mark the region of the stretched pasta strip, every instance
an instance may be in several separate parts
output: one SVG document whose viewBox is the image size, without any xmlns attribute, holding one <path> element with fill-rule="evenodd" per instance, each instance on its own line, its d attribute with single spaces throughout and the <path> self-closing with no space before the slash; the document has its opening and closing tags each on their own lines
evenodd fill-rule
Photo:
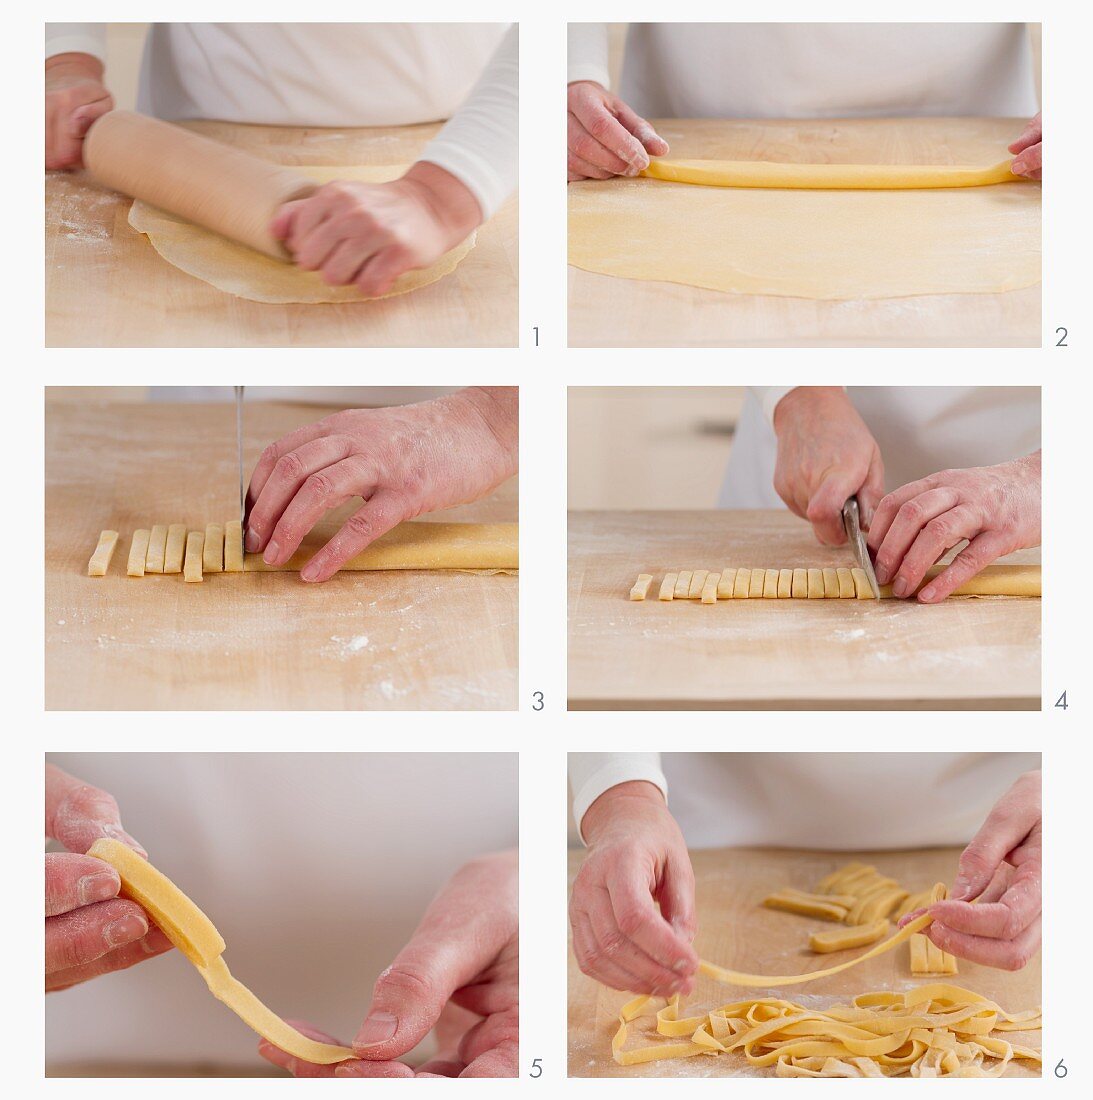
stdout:
<svg viewBox="0 0 1093 1100">
<path fill-rule="evenodd" d="M 87 854 L 102 860 L 116 869 L 122 882 L 121 895 L 138 902 L 167 937 L 195 966 L 213 994 L 235 1012 L 251 1028 L 285 1052 L 310 1063 L 327 1065 L 357 1057 L 351 1049 L 314 1040 L 297 1031 L 269 1009 L 231 974 L 221 956 L 226 946 L 221 934 L 199 907 L 165 876 L 133 850 L 115 840 L 101 838 L 91 846 Z"/>
</svg>

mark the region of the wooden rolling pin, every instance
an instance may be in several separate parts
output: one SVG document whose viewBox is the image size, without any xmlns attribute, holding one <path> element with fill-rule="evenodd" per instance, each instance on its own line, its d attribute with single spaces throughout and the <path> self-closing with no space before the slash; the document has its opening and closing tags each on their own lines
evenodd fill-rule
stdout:
<svg viewBox="0 0 1093 1100">
<path fill-rule="evenodd" d="M 319 185 L 294 171 L 255 157 L 172 124 L 132 112 L 115 110 L 97 119 L 85 137 L 84 163 L 99 183 L 180 216 L 278 260 L 291 261 L 288 251 L 270 232 L 269 225 L 280 204 L 310 195 Z"/>
</svg>

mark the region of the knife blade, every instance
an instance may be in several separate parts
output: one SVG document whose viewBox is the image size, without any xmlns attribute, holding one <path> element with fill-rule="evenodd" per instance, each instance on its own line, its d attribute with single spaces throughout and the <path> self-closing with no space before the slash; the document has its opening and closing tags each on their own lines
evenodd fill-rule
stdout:
<svg viewBox="0 0 1093 1100">
<path fill-rule="evenodd" d="M 875 599 L 880 599 L 879 588 L 860 522 L 860 506 L 855 494 L 845 502 L 842 511 L 843 525 L 858 565 L 866 575 Z"/>
<path fill-rule="evenodd" d="M 244 478 L 243 429 L 243 408 L 244 386 L 235 386 L 237 442 L 237 452 L 239 487 L 240 521 L 244 532 L 246 524 L 246 490 Z"/>
</svg>

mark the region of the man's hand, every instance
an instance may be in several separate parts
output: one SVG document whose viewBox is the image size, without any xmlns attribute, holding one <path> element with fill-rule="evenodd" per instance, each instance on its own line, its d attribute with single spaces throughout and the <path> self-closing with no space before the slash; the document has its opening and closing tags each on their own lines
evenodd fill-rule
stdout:
<svg viewBox="0 0 1093 1100">
<path fill-rule="evenodd" d="M 371 1007 L 352 1045 L 360 1059 L 329 1067 L 299 1062 L 263 1039 L 258 1047 L 262 1056 L 300 1077 L 514 1077 L 518 1075 L 519 977 L 518 920 L 518 865 L 515 850 L 475 859 L 461 868 L 433 902 L 411 940 L 375 983 Z M 435 1028 L 440 1048 L 436 1057 L 415 1071 L 399 1061 Z M 339 1041 L 298 1023 L 303 1032 L 326 1043 Z"/>
<path fill-rule="evenodd" d="M 837 387 L 796 387 L 779 400 L 772 420 L 777 439 L 777 456 L 773 488 L 794 514 L 809 521 L 820 544 L 837 546 L 847 542 L 841 514 L 844 503 L 853 495 L 858 494 L 862 526 L 868 530 L 874 511 L 883 494 L 884 467 L 877 443 L 844 391 Z"/>
<path fill-rule="evenodd" d="M 627 104 L 597 83 L 590 81 L 577 81 L 567 86 L 567 164 L 569 181 L 592 179 L 604 180 L 618 175 L 635 176 L 649 165 L 649 156 L 665 156 L 669 150 L 668 144 L 657 134 L 651 124 L 631 110 Z"/>
<path fill-rule="evenodd" d="M 1042 124 L 1041 115 L 1039 111 L 1034 118 L 1028 123 L 1019 138 L 1007 147 L 1010 152 L 1016 154 L 1011 169 L 1014 174 L 1036 180 L 1041 180 L 1042 162 Z"/>
<path fill-rule="evenodd" d="M 468 237 L 482 221 L 482 212 L 470 189 L 444 169 L 427 162 L 416 162 L 400 180 L 375 184 L 353 181 L 336 181 L 326 184 L 308 198 L 288 202 L 278 210 L 270 227 L 273 235 L 284 242 L 299 268 L 318 272 L 329 286 L 355 285 L 365 297 L 380 297 L 389 292 L 396 279 L 407 271 L 427 267 Z"/>
<path fill-rule="evenodd" d="M 366 501 L 299 574 L 304 581 L 324 581 L 376 539 L 401 522 L 424 513 L 479 499 L 517 471 L 518 394 L 516 388 L 471 388 L 450 396 L 409 406 L 343 411 L 296 431 L 266 448 L 253 473 L 248 494 L 247 552 L 261 552 L 268 565 L 284 564 L 323 515 L 356 496 Z"/>
<path fill-rule="evenodd" d="M 663 996 L 691 993 L 699 959 L 692 945 L 695 932 L 694 877 L 686 845 L 659 789 L 647 782 L 627 782 L 606 790 L 589 808 L 580 825 L 590 850 L 575 880 L 569 907 L 575 957 L 583 972 L 614 989 Z"/>
<path fill-rule="evenodd" d="M 883 585 L 891 580 L 893 595 L 903 598 L 915 592 L 929 568 L 957 543 L 969 541 L 948 567 L 917 594 L 920 603 L 938 603 L 996 559 L 1015 550 L 1041 544 L 1041 471 L 1040 451 L 1028 457 L 995 466 L 960 470 L 947 470 L 901 487 L 882 499 L 866 540 L 875 557 L 877 581 Z"/>
<path fill-rule="evenodd" d="M 1024 967 L 1040 948 L 1042 876 L 1041 847 L 1041 777 L 1039 771 L 1025 774 L 1002 796 L 961 856 L 950 899 L 933 904 L 927 910 L 935 920 L 924 932 L 940 949 L 981 964 L 1012 971 Z M 900 919 L 901 927 L 925 911 L 917 910 Z"/>
<path fill-rule="evenodd" d="M 45 835 L 62 843 L 69 852 L 45 854 L 45 991 L 59 990 L 112 971 L 121 970 L 170 949 L 171 944 L 136 903 L 118 897 L 121 884 L 116 870 L 105 862 L 84 854 L 95 840 L 106 837 L 118 840 L 144 855 L 144 850 L 122 829 L 117 803 L 108 793 L 83 783 L 54 766 L 46 765 Z"/>
<path fill-rule="evenodd" d="M 82 167 L 83 140 L 93 121 L 114 108 L 113 99 L 103 83 L 103 65 L 97 58 L 81 53 L 65 53 L 47 59 L 45 70 L 45 169 L 69 169 Z"/>
</svg>

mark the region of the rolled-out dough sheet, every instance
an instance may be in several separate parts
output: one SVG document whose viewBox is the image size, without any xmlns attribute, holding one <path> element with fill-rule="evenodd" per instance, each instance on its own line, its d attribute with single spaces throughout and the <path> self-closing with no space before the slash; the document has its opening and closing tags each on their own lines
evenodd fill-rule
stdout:
<svg viewBox="0 0 1093 1100">
<path fill-rule="evenodd" d="M 708 186 L 640 178 L 570 183 L 569 187 L 569 263 L 584 270 L 624 278 L 677 283 L 731 293 L 823 299 L 877 299 L 953 293 L 997 293 L 1035 285 L 1041 278 L 1040 186 L 1025 182 L 943 189 L 827 190 Z"/>
<path fill-rule="evenodd" d="M 366 301 L 355 287 L 329 287 L 316 272 L 305 272 L 290 264 L 285 264 L 136 199 L 129 212 L 129 225 L 147 235 L 154 248 L 165 260 L 186 273 L 234 296 L 265 303 L 340 303 Z M 402 275 L 385 298 L 422 288 L 450 274 L 476 244 L 474 233 L 430 267 Z M 366 166 L 298 166 L 297 170 L 321 183 L 337 179 L 384 182 L 398 178 L 406 171 L 406 165 L 370 165 Z"/>
</svg>

